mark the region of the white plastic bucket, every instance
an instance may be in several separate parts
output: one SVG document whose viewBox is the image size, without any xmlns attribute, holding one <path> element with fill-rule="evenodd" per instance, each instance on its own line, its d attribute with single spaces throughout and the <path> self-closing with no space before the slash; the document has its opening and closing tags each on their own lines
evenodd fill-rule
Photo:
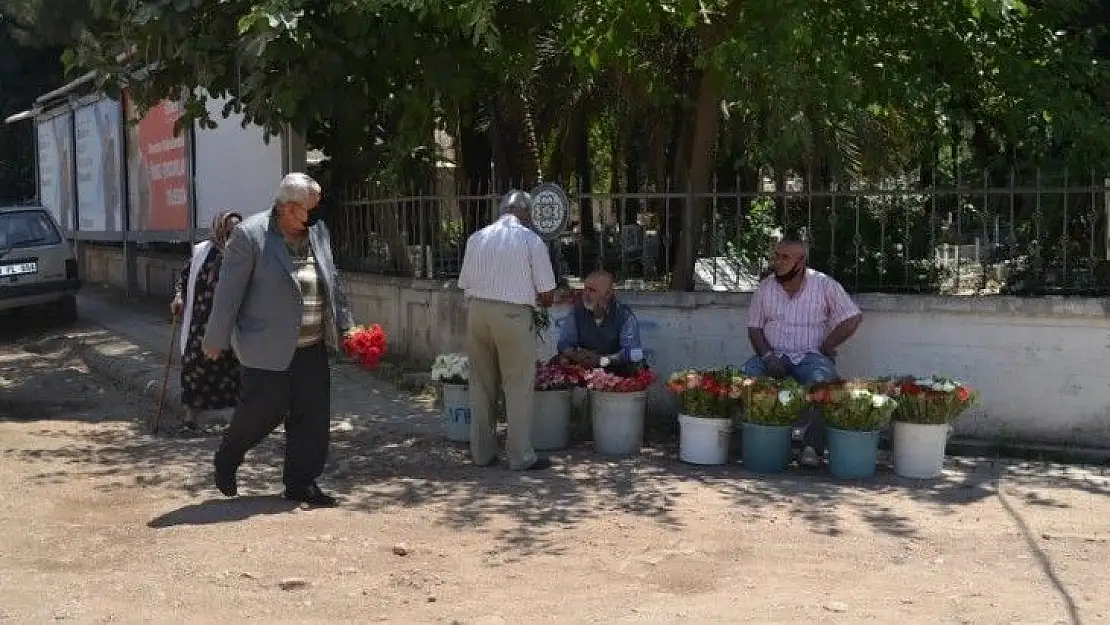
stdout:
<svg viewBox="0 0 1110 625">
<path fill-rule="evenodd" d="M 468 442 L 470 438 L 470 427 L 471 419 L 468 390 L 468 385 L 445 384 L 442 386 L 443 392 L 443 406 L 442 417 L 445 427 L 447 438 L 452 441 L 461 442 Z"/>
<path fill-rule="evenodd" d="M 727 463 L 732 429 L 732 420 L 728 418 L 712 418 L 681 414 L 677 416 L 680 426 L 680 459 L 684 462 L 700 465 L 721 465 Z"/>
<path fill-rule="evenodd" d="M 625 455 L 638 453 L 642 447 L 646 401 L 646 391 L 628 392 L 607 392 L 590 390 L 590 399 L 591 421 L 595 448 L 600 453 L 607 455 Z"/>
<path fill-rule="evenodd" d="M 532 423 L 532 435 L 534 448 L 538 450 L 554 450 L 566 448 L 569 441 L 569 429 L 571 417 L 572 389 L 561 390 L 533 391 L 534 401 Z"/>
<path fill-rule="evenodd" d="M 917 424 L 894 421 L 892 428 L 892 444 L 894 471 L 898 476 L 920 479 L 930 479 L 938 477 L 942 471 L 950 425 L 944 424 Z"/>
</svg>

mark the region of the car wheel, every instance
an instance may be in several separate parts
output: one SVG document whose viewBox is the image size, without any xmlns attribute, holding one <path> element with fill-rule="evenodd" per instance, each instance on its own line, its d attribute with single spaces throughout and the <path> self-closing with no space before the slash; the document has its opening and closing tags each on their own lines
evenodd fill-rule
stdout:
<svg viewBox="0 0 1110 625">
<path fill-rule="evenodd" d="M 63 324 L 67 325 L 75 323 L 78 318 L 77 300 L 75 295 L 66 295 L 57 303 L 57 314 L 59 321 Z"/>
</svg>

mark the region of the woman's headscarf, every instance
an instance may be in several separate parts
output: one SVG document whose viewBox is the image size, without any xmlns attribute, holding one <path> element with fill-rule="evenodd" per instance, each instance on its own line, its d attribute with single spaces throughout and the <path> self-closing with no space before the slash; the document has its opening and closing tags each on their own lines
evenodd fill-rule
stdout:
<svg viewBox="0 0 1110 625">
<path fill-rule="evenodd" d="M 242 217 L 238 213 L 230 211 L 225 211 L 218 214 L 214 219 L 211 230 L 211 241 L 218 247 L 223 248 L 225 245 L 233 229 L 232 219 L 236 219 L 242 222 Z"/>
</svg>

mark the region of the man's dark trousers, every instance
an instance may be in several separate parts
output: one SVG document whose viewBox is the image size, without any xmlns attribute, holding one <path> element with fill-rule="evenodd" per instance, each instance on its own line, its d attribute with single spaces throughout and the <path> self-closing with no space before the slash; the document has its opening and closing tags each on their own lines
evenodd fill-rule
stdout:
<svg viewBox="0 0 1110 625">
<path fill-rule="evenodd" d="M 293 490 L 306 488 L 313 484 L 323 471 L 327 457 L 330 433 L 330 372 L 327 351 L 324 342 L 297 349 L 286 372 L 241 367 L 241 395 L 230 424 L 215 455 L 215 463 L 218 470 L 233 473 L 243 461 L 246 453 L 262 441 L 281 423 L 283 415 L 289 414 L 285 421 L 285 452 L 283 481 L 287 489 Z"/>
</svg>

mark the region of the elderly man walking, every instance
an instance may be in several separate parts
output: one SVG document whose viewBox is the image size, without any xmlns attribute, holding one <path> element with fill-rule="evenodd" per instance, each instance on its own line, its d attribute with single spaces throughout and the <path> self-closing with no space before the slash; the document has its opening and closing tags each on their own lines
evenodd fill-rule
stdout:
<svg viewBox="0 0 1110 625">
<path fill-rule="evenodd" d="M 536 351 L 531 307 L 537 304 L 547 308 L 552 304 L 556 285 L 549 255 L 545 244 L 539 236 L 527 227 L 531 217 L 532 199 L 526 192 L 512 190 L 501 201 L 499 219 L 470 236 L 457 285 L 465 292 L 468 303 L 468 334 L 467 347 L 470 364 L 471 452 L 473 462 L 480 466 L 491 466 L 497 462 L 497 442 L 495 434 L 495 418 L 498 381 L 504 391 L 508 424 L 507 453 L 510 468 L 514 470 L 538 470 L 550 467 L 549 459 L 536 457 L 532 440 L 532 417 Z"/>
<path fill-rule="evenodd" d="M 241 364 L 241 397 L 215 456 L 216 485 L 225 496 L 237 495 L 236 472 L 246 453 L 268 436 L 285 419 L 284 498 L 316 506 L 334 506 L 335 498 L 321 491 L 316 482 L 324 468 L 329 444 L 330 420 L 330 373 L 327 347 L 336 348 L 353 323 L 332 257 L 330 236 L 323 222 L 310 223 L 322 192 L 318 183 L 304 173 L 290 173 L 279 184 L 272 210 L 255 214 L 236 226 L 228 242 L 202 348 L 208 357 L 215 358 L 233 344 Z"/>
</svg>

